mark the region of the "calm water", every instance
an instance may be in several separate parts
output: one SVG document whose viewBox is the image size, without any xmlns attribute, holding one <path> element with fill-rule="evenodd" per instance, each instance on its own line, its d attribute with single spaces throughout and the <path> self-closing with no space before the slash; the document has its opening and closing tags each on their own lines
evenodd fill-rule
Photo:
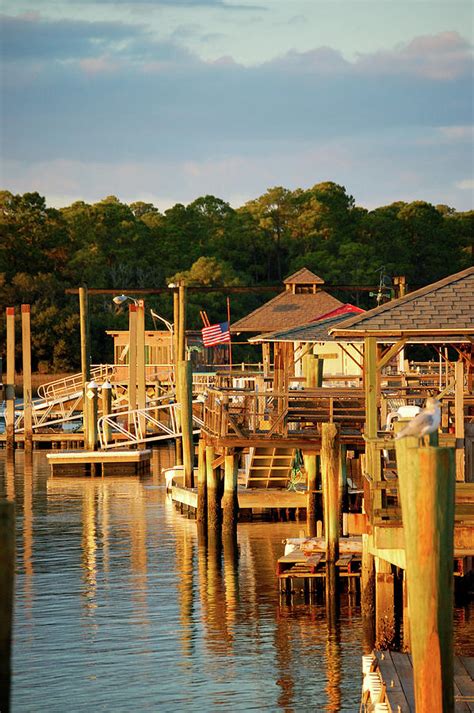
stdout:
<svg viewBox="0 0 474 713">
<path fill-rule="evenodd" d="M 156 470 L 150 478 L 109 478 L 105 479 L 51 478 L 44 452 L 35 452 L 32 465 L 24 462 L 24 453 L 17 452 L 15 465 L 5 463 L 4 452 L 0 456 L 0 468 L 7 497 L 17 501 L 17 568 L 13 660 L 13 712 L 48 712 L 85 711 L 359 711 L 361 632 L 359 609 L 343 598 L 339 619 L 328 629 L 324 605 L 280 605 L 275 570 L 284 537 L 299 535 L 300 523 L 252 523 L 239 525 L 237 551 L 229 546 L 223 552 L 197 538 L 196 525 L 176 512 L 164 490 L 160 469 L 170 464 L 170 451 L 162 448 Z M 457 611 L 459 637 L 464 645 L 473 639 L 468 609 Z"/>
</svg>

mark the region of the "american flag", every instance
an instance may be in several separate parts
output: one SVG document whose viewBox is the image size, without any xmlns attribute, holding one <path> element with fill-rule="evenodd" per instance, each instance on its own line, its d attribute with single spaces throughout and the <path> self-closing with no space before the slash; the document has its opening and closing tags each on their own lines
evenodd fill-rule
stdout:
<svg viewBox="0 0 474 713">
<path fill-rule="evenodd" d="M 231 339 L 228 321 L 202 328 L 202 333 L 203 343 L 205 347 L 209 347 L 224 343 L 229 343 Z"/>
</svg>

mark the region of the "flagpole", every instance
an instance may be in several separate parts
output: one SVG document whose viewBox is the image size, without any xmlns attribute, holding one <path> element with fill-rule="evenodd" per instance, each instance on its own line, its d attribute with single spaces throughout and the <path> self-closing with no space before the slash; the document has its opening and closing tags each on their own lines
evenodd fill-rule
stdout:
<svg viewBox="0 0 474 713">
<path fill-rule="evenodd" d="M 227 317 L 229 332 L 229 341 L 228 345 L 229 357 L 229 370 L 231 373 L 232 369 L 232 346 L 231 342 L 230 325 L 230 299 L 228 295 L 227 297 Z"/>
</svg>

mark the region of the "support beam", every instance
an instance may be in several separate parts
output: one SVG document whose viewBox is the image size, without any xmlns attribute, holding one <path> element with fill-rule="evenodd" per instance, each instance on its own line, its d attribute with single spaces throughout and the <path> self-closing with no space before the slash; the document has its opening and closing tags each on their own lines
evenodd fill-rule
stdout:
<svg viewBox="0 0 474 713">
<path fill-rule="evenodd" d="M 109 416 L 112 412 L 112 387 L 109 381 L 104 381 L 101 388 L 102 400 L 102 416 Z M 103 433 L 105 446 L 111 441 L 111 429 L 110 425 L 106 422 L 104 422 Z"/>
<path fill-rule="evenodd" d="M 181 426 L 183 454 L 184 474 L 184 483 L 186 488 L 192 488 L 194 484 L 193 470 L 194 466 L 193 431 L 192 418 L 192 365 L 190 361 L 180 361 L 178 364 L 178 379 L 180 399 Z"/>
<path fill-rule="evenodd" d="M 235 453 L 230 453 L 225 456 L 224 473 L 224 491 L 222 503 L 223 509 L 223 531 L 230 534 L 236 530 L 238 517 L 238 500 L 237 493 L 238 471 L 238 459 Z"/>
<path fill-rule="evenodd" d="M 23 416 L 24 438 L 24 445 L 25 451 L 31 451 L 33 444 L 32 415 L 32 395 L 31 360 L 31 337 L 30 314 L 30 304 L 22 304 L 21 308 L 22 328 L 22 354 L 23 376 Z"/>
<path fill-rule="evenodd" d="M 135 410 L 137 407 L 137 306 L 134 304 L 129 304 L 129 348 L 128 352 L 129 362 L 128 404 L 129 410 Z M 129 429 L 131 424 L 129 423 Z"/>
<path fill-rule="evenodd" d="M 405 546 L 409 617 L 414 676 L 415 700 L 417 711 L 441 711 L 445 713 L 454 711 L 453 671 L 453 566 L 455 463 L 453 448 L 419 447 L 417 438 L 404 438 L 396 441 L 396 452 Z"/>
<path fill-rule="evenodd" d="M 209 530 L 217 530 L 219 527 L 220 512 L 219 493 L 218 470 L 213 468 L 214 454 L 214 448 L 211 446 L 206 446 L 206 462 L 207 484 L 207 498 L 208 526 Z"/>
<path fill-rule="evenodd" d="M 83 402 L 83 433 L 87 434 L 87 411 L 85 403 L 86 384 L 90 381 L 90 334 L 88 308 L 88 290 L 86 285 L 79 288 L 80 335 L 81 368 L 82 378 Z"/>
<path fill-rule="evenodd" d="M 317 458 L 316 454 L 306 454 L 304 457 L 304 463 L 307 476 L 307 498 L 306 506 L 307 512 L 307 537 L 316 537 L 316 521 L 317 517 L 316 500 L 317 476 Z"/>
<path fill-rule="evenodd" d="M 377 363 L 377 370 L 379 371 L 389 363 L 404 347 L 407 341 L 407 338 L 402 338 L 394 344 L 385 352 Z"/>
<path fill-rule="evenodd" d="M 198 524 L 207 524 L 207 483 L 206 460 L 206 444 L 204 439 L 200 437 L 198 447 L 198 481 L 197 486 L 198 490 L 197 501 L 197 520 Z"/>
<path fill-rule="evenodd" d="M 6 368 L 6 386 L 5 391 L 6 409 L 5 413 L 6 429 L 6 447 L 7 451 L 13 451 L 15 447 L 15 307 L 6 307 L 6 355 L 7 359 Z"/>
<path fill-rule="evenodd" d="M 464 365 L 462 360 L 455 363 L 455 427 L 456 449 L 455 453 L 456 465 L 456 481 L 465 481 L 465 439 L 464 410 Z"/>
<path fill-rule="evenodd" d="M 327 552 L 326 556 L 327 562 L 334 563 L 338 560 L 339 553 L 340 521 L 341 520 L 339 491 L 340 449 L 340 429 L 338 424 L 332 423 L 323 423 L 321 435 L 321 467 L 323 490 L 324 514 Z"/>
<path fill-rule="evenodd" d="M 375 620 L 375 642 L 376 648 L 383 649 L 389 648 L 394 644 L 396 631 L 395 625 L 394 577 L 391 564 L 382 558 L 375 557 L 376 577 L 376 586 L 375 599 L 376 603 Z"/>
</svg>

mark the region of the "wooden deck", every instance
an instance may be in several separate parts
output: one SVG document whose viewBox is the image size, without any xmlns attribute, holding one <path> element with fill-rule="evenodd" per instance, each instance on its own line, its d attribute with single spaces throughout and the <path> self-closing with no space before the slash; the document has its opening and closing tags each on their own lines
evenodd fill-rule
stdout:
<svg viewBox="0 0 474 713">
<path fill-rule="evenodd" d="M 383 700 L 389 703 L 390 711 L 394 713 L 415 713 L 414 689 L 413 680 L 413 672 L 411 655 L 392 651 L 375 651 L 376 665 L 383 683 L 385 692 Z M 455 713 L 468 713 L 474 711 L 474 657 L 456 656 L 454 660 L 454 687 Z"/>
<path fill-rule="evenodd" d="M 51 465 L 52 475 L 90 475 L 94 474 L 109 475 L 135 475 L 148 472 L 150 468 L 151 450 L 100 451 L 63 451 L 59 453 L 47 453 L 47 458 Z"/>
</svg>

